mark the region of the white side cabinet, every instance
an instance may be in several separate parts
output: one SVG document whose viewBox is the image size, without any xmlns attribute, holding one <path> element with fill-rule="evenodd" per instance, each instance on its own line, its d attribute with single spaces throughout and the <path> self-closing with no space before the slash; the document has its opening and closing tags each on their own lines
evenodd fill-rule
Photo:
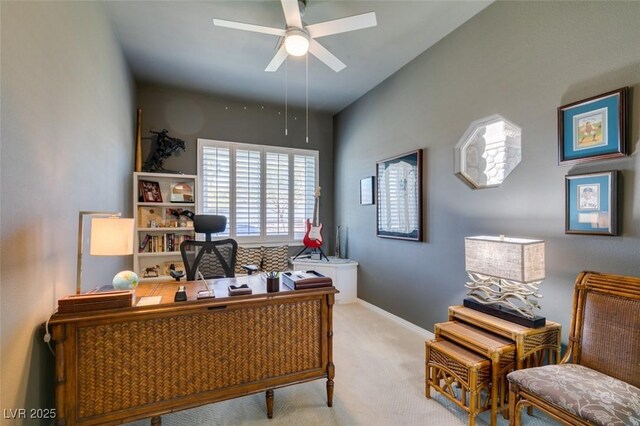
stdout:
<svg viewBox="0 0 640 426">
<path fill-rule="evenodd" d="M 334 285 L 340 292 L 336 296 L 336 303 L 352 303 L 356 302 L 357 296 L 357 269 L 358 263 L 352 260 L 329 257 L 329 261 L 325 260 L 310 260 L 305 258 L 291 259 L 293 270 L 299 271 L 304 270 L 314 270 L 326 276 L 331 277 Z"/>
</svg>

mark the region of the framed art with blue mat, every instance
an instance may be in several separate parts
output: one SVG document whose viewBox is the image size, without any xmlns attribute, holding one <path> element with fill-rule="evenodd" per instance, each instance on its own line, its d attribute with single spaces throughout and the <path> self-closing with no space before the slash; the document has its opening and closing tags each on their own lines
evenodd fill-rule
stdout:
<svg viewBox="0 0 640 426">
<path fill-rule="evenodd" d="M 618 171 L 608 171 L 604 172 L 565 176 L 566 208 L 566 219 L 565 234 L 586 234 L 609 235 L 613 236 L 618 235 L 617 190 Z"/>
<path fill-rule="evenodd" d="M 558 128 L 559 164 L 571 164 L 620 157 L 627 155 L 627 86 L 619 89 L 583 100 L 562 106 L 558 108 Z"/>
</svg>

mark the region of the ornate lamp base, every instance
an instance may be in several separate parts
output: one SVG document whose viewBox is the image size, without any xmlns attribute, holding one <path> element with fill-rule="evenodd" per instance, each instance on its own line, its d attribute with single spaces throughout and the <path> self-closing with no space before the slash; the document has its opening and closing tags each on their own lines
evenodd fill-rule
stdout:
<svg viewBox="0 0 640 426">
<path fill-rule="evenodd" d="M 539 281 L 526 284 L 473 273 L 468 273 L 470 280 L 465 286 L 469 289 L 467 297 L 464 301 L 464 306 L 522 325 L 533 328 L 543 327 L 546 322 L 546 318 L 532 314 L 534 309 L 539 307 L 538 301 L 529 297 L 539 298 L 543 297 L 538 292 Z"/>
</svg>

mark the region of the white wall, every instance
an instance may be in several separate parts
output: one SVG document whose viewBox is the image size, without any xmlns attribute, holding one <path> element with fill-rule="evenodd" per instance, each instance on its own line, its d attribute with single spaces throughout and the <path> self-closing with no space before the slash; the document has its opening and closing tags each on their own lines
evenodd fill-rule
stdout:
<svg viewBox="0 0 640 426">
<path fill-rule="evenodd" d="M 2 102 L 0 160 L 2 205 L 0 209 L 1 261 L 0 305 L 1 311 L 0 337 L 1 409 L 53 407 L 53 359 L 42 341 L 40 326 L 56 308 L 58 299 L 75 291 L 77 220 L 79 210 L 117 210 L 131 217 L 131 174 L 133 167 L 135 115 L 133 104 L 133 81 L 101 5 L 88 2 L 3 2 L 1 6 L 1 96 Z M 98 283 L 109 282 L 116 271 L 130 267 L 131 258 L 103 259 L 88 261 L 85 277 Z"/>
<path fill-rule="evenodd" d="M 544 239 L 546 243 L 546 278 L 541 287 L 542 316 L 563 323 L 565 340 L 568 329 L 574 280 L 582 269 L 640 276 L 640 186 L 638 153 L 640 96 L 640 2 L 526 2 L 497 1 L 340 113 L 334 121 L 336 162 L 335 223 L 348 227 L 349 256 L 359 262 L 358 296 L 423 328 L 432 329 L 433 323 L 446 320 L 448 306 L 461 303 L 465 294 L 464 237 L 474 235 L 503 235 Z M 558 166 L 556 107 L 622 87 L 630 85 L 631 157 L 574 166 Z M 424 170 L 425 242 L 419 243 L 376 238 L 375 207 L 358 205 L 359 179 L 375 174 L 376 161 L 419 148 L 424 148 Z M 499 188 L 473 190 L 453 174 L 453 149 L 471 122 L 498 113 L 522 128 L 522 161 Z M 616 237 L 564 234 L 564 175 L 610 170 L 621 170 L 622 234 Z"/>
</svg>

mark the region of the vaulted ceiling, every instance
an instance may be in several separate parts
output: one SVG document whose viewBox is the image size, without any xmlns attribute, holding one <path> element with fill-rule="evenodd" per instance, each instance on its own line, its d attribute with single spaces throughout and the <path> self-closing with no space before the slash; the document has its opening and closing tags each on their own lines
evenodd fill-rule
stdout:
<svg viewBox="0 0 640 426">
<path fill-rule="evenodd" d="M 263 71 L 277 50 L 280 37 L 213 26 L 212 19 L 217 18 L 279 28 L 286 27 L 281 3 L 273 0 L 249 1 L 238 0 L 218 1 L 110 1 L 104 3 L 132 71 L 137 81 L 162 84 L 229 97 L 262 102 L 284 103 L 286 83 L 289 105 L 305 105 L 305 58 L 291 58 L 273 74 Z M 302 21 L 311 24 L 372 11 L 376 13 L 378 26 L 325 37 L 317 40 L 348 66 L 337 74 L 314 57 L 309 55 L 309 108 L 333 112 L 339 112 L 487 6 L 492 1 L 429 1 L 425 0 L 403 1 L 376 1 L 308 0 Z"/>
</svg>

